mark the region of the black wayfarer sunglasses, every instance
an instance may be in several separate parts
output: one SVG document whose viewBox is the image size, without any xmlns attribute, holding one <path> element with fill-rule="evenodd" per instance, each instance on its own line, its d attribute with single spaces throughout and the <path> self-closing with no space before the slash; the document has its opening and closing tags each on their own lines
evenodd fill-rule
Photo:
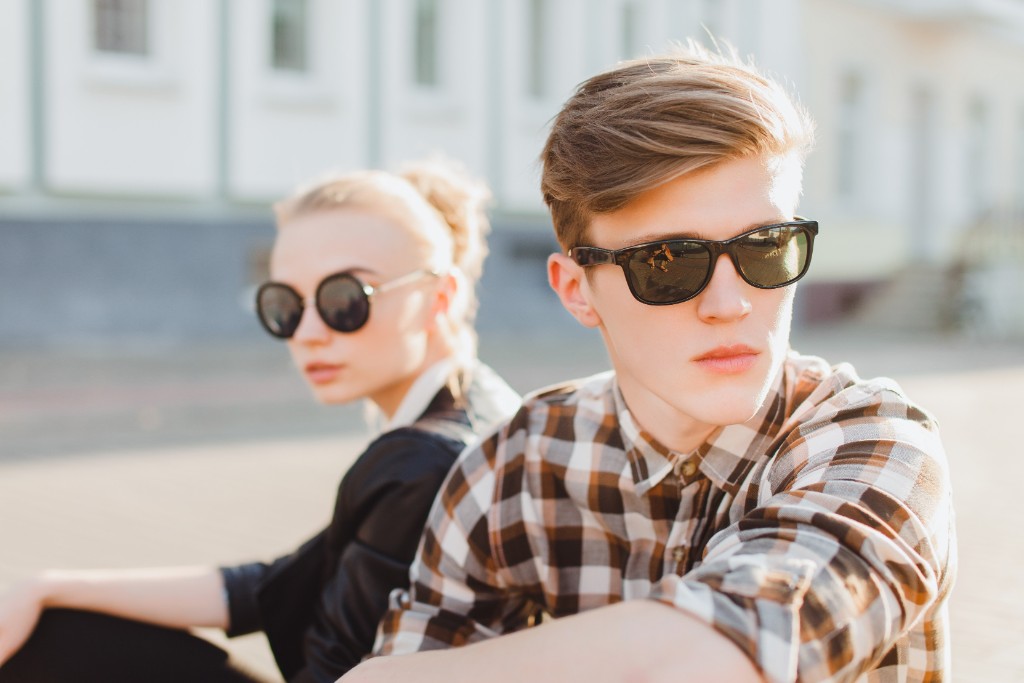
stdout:
<svg viewBox="0 0 1024 683">
<path fill-rule="evenodd" d="M 365 325 L 369 317 L 371 297 L 427 277 L 436 277 L 440 274 L 432 270 L 420 269 L 376 286 L 368 285 L 349 272 L 340 272 L 325 277 L 318 285 L 314 297 L 310 300 L 304 300 L 295 289 L 286 284 L 272 281 L 261 284 L 256 293 L 256 309 L 261 324 L 271 335 L 286 340 L 295 334 L 306 306 L 314 306 L 326 325 L 337 331 L 347 333 L 355 332 Z"/>
<path fill-rule="evenodd" d="M 684 302 L 697 296 L 709 284 L 719 255 L 728 254 L 738 273 L 751 286 L 762 289 L 778 288 L 794 283 L 805 275 L 810 263 L 814 238 L 818 232 L 818 222 L 801 219 L 787 222 L 759 227 L 723 241 L 684 238 L 661 240 L 613 250 L 590 246 L 572 247 L 567 254 L 580 266 L 615 265 L 621 266 L 631 293 L 636 300 L 649 305 L 668 305 Z"/>
</svg>

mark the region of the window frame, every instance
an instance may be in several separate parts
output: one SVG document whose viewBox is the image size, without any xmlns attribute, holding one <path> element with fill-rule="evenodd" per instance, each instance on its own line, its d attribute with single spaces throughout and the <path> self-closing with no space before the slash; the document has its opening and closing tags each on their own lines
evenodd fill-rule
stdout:
<svg viewBox="0 0 1024 683">
<path fill-rule="evenodd" d="M 266 66 L 272 73 L 285 75 L 289 74 L 298 76 L 312 73 L 314 69 L 314 32 L 312 28 L 313 23 L 311 19 L 316 11 L 312 0 L 268 0 L 267 25 Z M 283 13 L 279 12 L 284 3 L 297 3 L 300 10 L 293 8 L 292 13 L 300 17 L 300 25 L 291 27 L 295 33 L 291 39 L 300 38 L 298 48 L 300 55 L 298 60 L 291 64 L 283 63 L 278 60 L 279 36 L 277 30 L 279 26 L 278 19 L 287 14 L 287 10 Z"/>
<path fill-rule="evenodd" d="M 122 58 L 144 60 L 152 58 L 154 50 L 154 30 L 153 19 L 154 9 L 152 0 L 93 0 L 90 4 L 91 28 L 90 49 L 94 54 L 112 58 Z M 140 41 L 139 49 L 119 49 L 115 46 L 106 46 L 102 44 L 104 34 L 109 33 L 108 37 L 115 36 L 124 31 L 131 24 L 139 24 L 134 27 L 140 34 L 133 37 Z M 114 7 L 120 3 L 129 4 L 136 9 L 141 9 L 142 17 L 126 17 L 131 7 Z M 107 27 L 106 32 L 102 24 L 104 19 L 114 21 L 115 25 Z M 135 42 L 130 40 L 133 36 L 129 36 L 128 43 Z M 102 5 L 108 5 L 105 11 Z"/>
<path fill-rule="evenodd" d="M 409 58 L 410 83 L 414 88 L 424 91 L 438 91 L 442 89 L 445 81 L 445 71 L 442 51 L 444 18 L 444 0 L 412 0 L 410 53 Z M 429 24 L 424 32 L 424 9 L 429 9 Z M 429 59 L 425 60 L 421 59 L 425 51 L 429 52 Z"/>
</svg>

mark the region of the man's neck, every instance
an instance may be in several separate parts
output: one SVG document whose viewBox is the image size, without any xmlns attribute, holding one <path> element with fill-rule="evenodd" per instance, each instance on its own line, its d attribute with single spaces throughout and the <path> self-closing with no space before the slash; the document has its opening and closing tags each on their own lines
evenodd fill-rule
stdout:
<svg viewBox="0 0 1024 683">
<path fill-rule="evenodd" d="M 673 451 L 680 453 L 688 453 L 694 451 L 701 445 L 717 430 L 718 426 L 701 422 L 682 412 L 645 388 L 635 385 L 636 383 L 617 373 L 617 381 L 625 403 L 638 427 L 652 436 L 657 442 Z"/>
</svg>

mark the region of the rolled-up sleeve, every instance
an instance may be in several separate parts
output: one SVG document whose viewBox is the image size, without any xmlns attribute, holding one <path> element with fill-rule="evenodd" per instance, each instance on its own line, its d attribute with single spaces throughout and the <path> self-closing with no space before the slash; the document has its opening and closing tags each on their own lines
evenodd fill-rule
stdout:
<svg viewBox="0 0 1024 683">
<path fill-rule="evenodd" d="M 220 567 L 220 571 L 224 584 L 229 616 L 229 626 L 226 633 L 230 638 L 262 630 L 263 626 L 257 599 L 257 590 L 271 566 L 260 561 L 241 565 Z"/>
<path fill-rule="evenodd" d="M 950 486 L 944 456 L 934 423 L 892 391 L 846 395 L 781 434 L 774 457 L 760 479 L 758 506 L 711 538 L 701 563 L 683 576 L 667 575 L 655 584 L 650 597 L 695 615 L 730 638 L 750 656 L 769 683 L 800 681 L 851 681 L 881 662 L 899 637 L 928 617 L 942 595 L 949 591 L 953 578 L 953 525 Z"/>
</svg>

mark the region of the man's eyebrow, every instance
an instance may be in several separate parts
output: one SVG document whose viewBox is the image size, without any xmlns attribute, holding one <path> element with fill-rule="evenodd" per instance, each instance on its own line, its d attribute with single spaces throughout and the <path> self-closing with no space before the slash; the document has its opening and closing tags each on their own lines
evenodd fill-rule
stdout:
<svg viewBox="0 0 1024 683">
<path fill-rule="evenodd" d="M 630 240 L 631 245 L 648 243 L 667 240 L 688 239 L 707 239 L 702 233 L 695 231 L 672 231 L 674 232 L 650 233 L 641 235 Z"/>
<path fill-rule="evenodd" d="M 697 239 L 704 240 L 709 239 L 705 234 L 699 231 L 692 231 L 684 230 L 679 231 L 643 234 L 630 240 L 629 245 L 619 245 L 621 246 L 628 246 L 669 240 L 686 239 Z M 737 230 L 733 236 L 742 234 L 756 229 L 773 225 L 777 225 L 786 221 L 776 218 L 772 218 L 767 220 L 756 221 L 748 225 Z"/>
</svg>

